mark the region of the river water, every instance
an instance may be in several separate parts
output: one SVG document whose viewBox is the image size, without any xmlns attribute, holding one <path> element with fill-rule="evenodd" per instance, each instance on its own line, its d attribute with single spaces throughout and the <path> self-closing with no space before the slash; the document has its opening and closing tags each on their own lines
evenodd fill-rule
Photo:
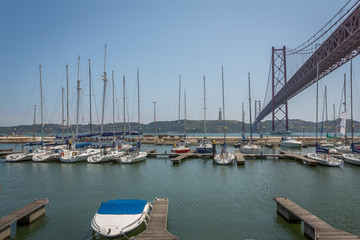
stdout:
<svg viewBox="0 0 360 240">
<path fill-rule="evenodd" d="M 37 199 L 49 198 L 50 202 L 46 205 L 46 216 L 28 226 L 12 226 L 12 239 L 101 239 L 97 236 L 94 236 L 90 224 L 92 217 L 102 202 L 112 199 L 135 198 L 152 201 L 156 197 L 165 197 L 169 198 L 168 230 L 180 239 L 303 239 L 302 224 L 290 224 L 276 214 L 276 203 L 271 199 L 275 196 L 285 196 L 335 227 L 355 234 L 360 235 L 360 189 L 359 185 L 360 167 L 345 164 L 339 168 L 332 168 L 320 166 L 314 167 L 307 166 L 293 160 L 279 160 L 275 159 L 261 160 L 247 160 L 245 166 L 222 166 L 214 165 L 211 159 L 196 158 L 184 160 L 182 164 L 173 166 L 169 159 L 149 158 L 145 162 L 130 165 L 107 163 L 95 165 L 84 163 L 71 164 L 57 163 L 35 163 L 31 162 L 9 163 L 0 160 L 0 216 L 3 216 Z M 171 146 L 143 145 L 144 149 L 157 148 L 158 152 L 170 151 Z M 264 152 L 272 152 L 273 150 L 263 148 Z M 313 149 L 302 149 L 304 153 Z M 10 145 L 0 145 L 4 149 Z M 229 151 L 235 151 L 230 146 Z"/>
</svg>

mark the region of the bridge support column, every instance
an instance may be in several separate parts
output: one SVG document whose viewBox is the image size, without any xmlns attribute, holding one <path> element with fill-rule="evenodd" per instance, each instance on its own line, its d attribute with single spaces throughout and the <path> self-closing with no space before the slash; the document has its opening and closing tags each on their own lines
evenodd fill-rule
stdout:
<svg viewBox="0 0 360 240">
<path fill-rule="evenodd" d="M 284 45 L 282 49 L 276 49 L 272 46 L 272 105 L 272 131 L 274 132 L 277 126 L 279 126 L 283 129 L 279 130 L 281 131 L 285 130 L 288 131 L 288 110 L 287 101 L 276 108 L 275 97 L 276 93 L 285 85 L 287 81 L 286 66 L 286 49 Z"/>
</svg>

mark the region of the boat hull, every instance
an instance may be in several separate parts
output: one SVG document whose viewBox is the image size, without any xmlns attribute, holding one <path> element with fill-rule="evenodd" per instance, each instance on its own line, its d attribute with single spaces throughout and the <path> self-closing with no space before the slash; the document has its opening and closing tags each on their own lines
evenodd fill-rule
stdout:
<svg viewBox="0 0 360 240">
<path fill-rule="evenodd" d="M 360 155 L 356 154 L 352 154 L 352 153 L 350 154 L 343 154 L 343 160 L 347 163 L 354 165 L 360 166 Z"/>
<path fill-rule="evenodd" d="M 126 155 L 124 156 L 119 158 L 119 162 L 123 164 L 130 164 L 140 162 L 146 160 L 147 154 L 146 152 L 139 152 L 137 156 L 132 156 L 132 154 L 128 155 Z"/>
<path fill-rule="evenodd" d="M 228 152 L 224 153 L 217 154 L 214 156 L 214 160 L 215 164 L 220 165 L 228 165 L 233 164 L 234 159 L 235 161 L 235 156 L 232 154 Z"/>
<path fill-rule="evenodd" d="M 315 160 L 319 162 L 319 164 L 326 166 L 333 167 L 339 167 L 343 164 L 343 160 L 333 157 L 329 156 L 328 154 L 316 153 L 308 153 L 307 156 L 309 158 Z"/>
<path fill-rule="evenodd" d="M 141 200 L 114 200 L 110 201 L 104 204 L 120 201 L 135 201 L 148 202 L 141 208 L 143 209 L 135 212 L 127 211 L 126 205 L 121 205 L 118 207 L 119 211 L 118 212 L 116 208 L 114 213 L 107 211 L 103 211 L 100 209 L 104 206 L 102 205 L 94 216 L 91 222 L 91 226 L 94 231 L 98 233 L 102 236 L 108 238 L 115 238 L 125 236 L 139 228 L 146 220 L 150 207 L 149 202 Z"/>
</svg>

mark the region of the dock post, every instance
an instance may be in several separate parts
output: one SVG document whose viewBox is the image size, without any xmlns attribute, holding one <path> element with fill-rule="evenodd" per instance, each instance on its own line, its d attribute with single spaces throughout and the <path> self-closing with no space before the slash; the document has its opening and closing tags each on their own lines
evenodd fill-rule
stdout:
<svg viewBox="0 0 360 240">
<path fill-rule="evenodd" d="M 9 225 L 4 228 L 0 229 L 0 239 L 6 239 L 10 238 L 11 234 L 10 229 L 10 225 Z"/>
<path fill-rule="evenodd" d="M 294 223 L 299 223 L 302 221 L 299 218 L 281 204 L 278 201 L 277 203 L 277 213 L 287 220 L 288 221 Z"/>
<path fill-rule="evenodd" d="M 44 204 L 41 208 L 37 209 L 34 211 L 25 216 L 17 221 L 18 226 L 19 225 L 22 225 L 29 224 L 33 222 L 44 215 L 45 215 L 45 206 Z"/>
</svg>

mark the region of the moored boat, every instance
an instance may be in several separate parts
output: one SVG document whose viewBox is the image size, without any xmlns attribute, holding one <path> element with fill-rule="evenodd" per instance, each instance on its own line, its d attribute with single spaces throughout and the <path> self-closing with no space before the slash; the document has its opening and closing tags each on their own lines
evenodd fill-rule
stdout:
<svg viewBox="0 0 360 240">
<path fill-rule="evenodd" d="M 178 144 L 173 148 L 172 148 L 171 152 L 174 153 L 186 153 L 190 151 L 191 151 L 191 149 L 187 147 L 186 146 L 185 142 L 184 140 L 180 140 Z"/>
<path fill-rule="evenodd" d="M 112 238 L 118 237 L 125 236 L 135 230 L 144 223 L 147 224 L 148 214 L 150 210 L 150 204 L 147 200 L 131 199 L 120 199 L 116 200 L 110 200 L 106 202 L 102 202 L 100 207 L 94 216 L 91 222 L 91 226 L 94 231 L 98 233 L 103 237 Z"/>
<path fill-rule="evenodd" d="M 282 147 L 295 148 L 301 148 L 302 144 L 302 142 L 298 140 L 296 140 L 292 137 L 283 137 L 280 143 L 281 148 Z"/>
</svg>

